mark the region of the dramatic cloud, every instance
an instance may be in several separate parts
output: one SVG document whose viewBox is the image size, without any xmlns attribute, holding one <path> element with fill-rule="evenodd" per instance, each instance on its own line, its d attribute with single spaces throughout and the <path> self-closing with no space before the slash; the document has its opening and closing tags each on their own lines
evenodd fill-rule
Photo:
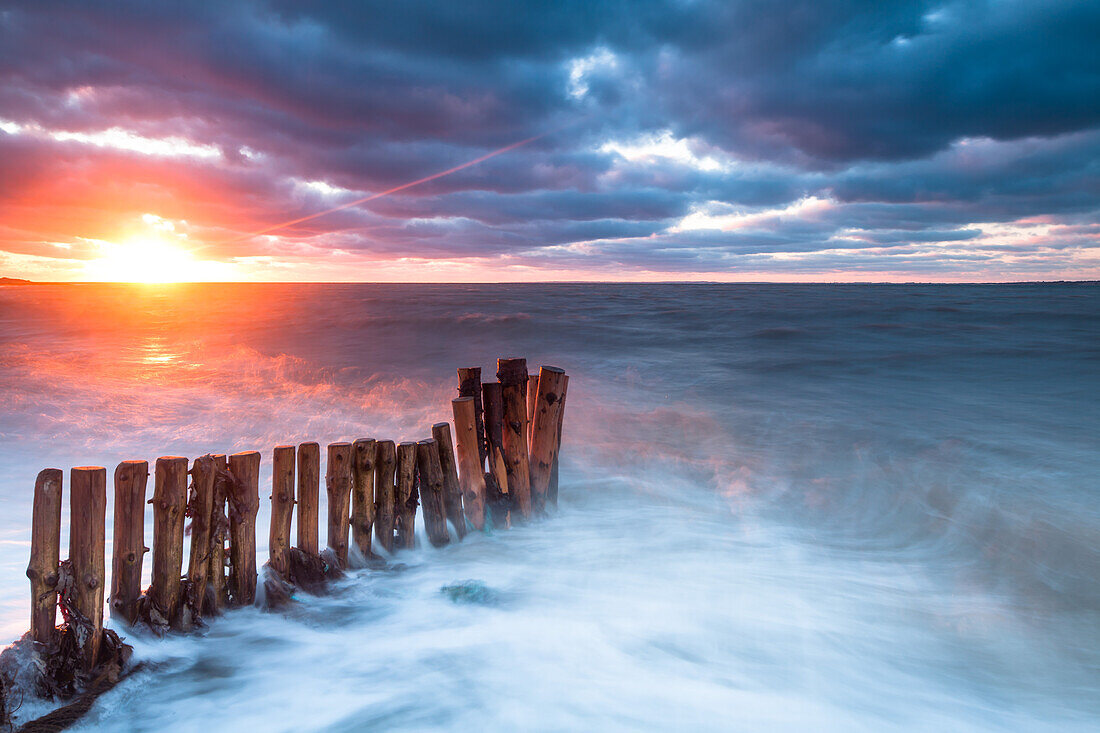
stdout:
<svg viewBox="0 0 1100 733">
<path fill-rule="evenodd" d="M 0 11 L 0 267 L 5 274 L 70 279 L 110 276 L 111 265 L 175 250 L 190 258 L 173 266 L 195 276 L 258 279 L 1011 279 L 1100 278 L 1100 5 L 1084 0 L 810 1 L 520 2 L 166 2 L 133 0 L 117 2 L 8 2 Z M 389 195 L 352 203 L 451 168 L 459 170 Z M 526 144 L 464 168 L 467 163 L 528 138 Z"/>
</svg>

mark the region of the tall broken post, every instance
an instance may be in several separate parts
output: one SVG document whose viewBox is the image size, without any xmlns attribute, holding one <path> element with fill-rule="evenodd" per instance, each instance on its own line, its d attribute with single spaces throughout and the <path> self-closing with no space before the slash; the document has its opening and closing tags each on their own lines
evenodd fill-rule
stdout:
<svg viewBox="0 0 1100 733">
<path fill-rule="evenodd" d="M 509 491 L 520 514 L 525 519 L 530 518 L 532 511 L 532 502 L 530 488 L 528 449 L 528 426 L 526 392 L 528 376 L 525 358 L 500 358 L 498 362 L 497 378 L 500 383 L 503 407 L 503 444 Z"/>
<path fill-rule="evenodd" d="M 457 466 L 449 423 L 441 422 L 433 425 L 432 434 L 438 451 L 443 480 L 443 497 L 446 516 L 454 527 L 460 541 L 467 533 L 465 518 L 463 511 L 463 496 L 459 483 Z"/>
<path fill-rule="evenodd" d="M 477 431 L 474 399 L 470 397 L 460 397 L 452 401 L 460 488 L 462 492 L 464 514 L 470 525 L 477 530 L 483 530 L 485 523 L 485 475 L 478 451 L 480 437 Z"/>
<path fill-rule="evenodd" d="M 299 445 L 297 458 L 298 470 L 297 514 L 297 548 L 312 556 L 319 556 L 319 484 L 320 450 L 317 442 L 305 442 Z"/>
<path fill-rule="evenodd" d="M 351 493 L 353 481 L 352 444 L 347 442 L 329 444 L 327 451 L 326 485 L 328 498 L 328 520 L 327 545 L 334 553 L 341 568 L 347 568 Z"/>
<path fill-rule="evenodd" d="M 530 463 L 530 485 L 534 510 L 540 513 L 545 511 L 553 465 L 559 452 L 560 428 L 560 415 L 566 376 L 564 370 L 551 366 L 542 366 L 539 373 L 534 411 L 535 419 L 531 432 Z"/>
<path fill-rule="evenodd" d="M 483 415 L 481 367 L 468 367 L 466 368 L 458 368 L 457 372 L 459 384 L 458 389 L 459 397 L 468 397 L 474 399 L 475 425 L 479 442 L 478 453 L 482 465 L 484 465 L 488 454 L 488 446 Z"/>
<path fill-rule="evenodd" d="M 256 564 L 256 517 L 259 505 L 259 472 L 261 457 L 255 450 L 231 454 L 228 459 L 228 467 L 231 478 L 229 483 L 230 521 L 230 563 L 229 586 L 232 602 L 236 606 L 252 605 L 255 601 L 257 577 Z"/>
<path fill-rule="evenodd" d="M 57 588 L 60 557 L 60 525 L 61 521 L 63 472 L 59 469 L 47 468 L 38 473 L 34 488 L 30 560 L 26 572 L 31 584 L 31 634 L 34 641 L 47 645 L 54 640 L 56 622 Z"/>
<path fill-rule="evenodd" d="M 154 533 L 151 584 L 148 595 L 155 611 L 163 617 L 164 624 L 173 624 L 177 622 L 181 599 L 181 580 L 185 517 L 187 502 L 187 458 L 175 456 L 158 457 L 155 465 L 153 505 Z"/>
<path fill-rule="evenodd" d="M 229 531 L 228 516 L 226 511 L 229 479 L 227 457 L 224 453 L 212 455 L 215 474 L 213 502 L 210 525 L 211 529 L 209 562 L 208 569 L 209 605 L 204 606 L 204 614 L 215 615 L 228 605 L 228 595 L 226 575 L 226 555 L 225 544 Z"/>
<path fill-rule="evenodd" d="M 436 440 L 421 440 L 417 445 L 417 458 L 420 496 L 426 530 L 429 540 L 434 547 L 446 546 L 449 542 L 449 536 L 447 530 L 444 497 L 444 480 Z"/>
<path fill-rule="evenodd" d="M 559 464 L 561 443 L 562 439 L 562 428 L 564 421 L 564 415 L 569 381 L 569 377 L 567 374 L 562 382 L 557 429 L 559 450 L 555 453 L 552 465 L 550 480 L 547 493 L 547 500 L 550 505 L 557 508 L 558 500 Z"/>
<path fill-rule="evenodd" d="M 377 441 L 375 475 L 375 520 L 374 525 L 375 537 L 379 545 L 388 552 L 392 552 L 394 548 L 394 536 L 396 525 L 395 477 L 397 460 L 395 443 L 390 440 Z"/>
<path fill-rule="evenodd" d="M 352 542 L 364 559 L 371 559 L 371 533 L 375 518 L 375 463 L 378 443 L 373 439 L 358 439 L 353 444 L 353 479 L 351 517 Z"/>
<path fill-rule="evenodd" d="M 147 549 L 144 544 L 144 518 L 148 475 L 148 462 L 144 460 L 128 460 L 117 465 L 114 475 L 114 490 L 112 576 L 110 599 L 111 617 L 131 626 L 137 620 L 142 579 L 143 557 Z"/>
<path fill-rule="evenodd" d="M 415 516 L 418 503 L 417 480 L 417 444 L 413 442 L 403 442 L 397 446 L 397 461 L 395 499 L 396 529 L 396 547 L 402 549 L 411 549 L 415 547 Z"/>
<path fill-rule="evenodd" d="M 484 427 L 488 450 L 488 471 L 485 475 L 486 491 L 486 501 L 494 526 L 500 528 L 507 528 L 510 524 L 510 517 L 513 500 L 510 493 L 503 441 L 503 405 L 500 382 L 489 382 L 482 385 L 484 412 Z"/>
<path fill-rule="evenodd" d="M 294 445 L 282 445 L 274 447 L 273 456 L 271 507 L 271 516 L 269 532 L 269 563 L 281 575 L 285 578 L 288 568 L 288 554 L 290 547 L 293 512 L 295 501 L 295 459 L 296 451 Z"/>
<path fill-rule="evenodd" d="M 76 629 L 86 672 L 92 670 L 97 662 L 102 641 L 105 574 L 105 557 L 106 468 L 89 466 L 72 468 L 70 476 L 70 534 L 69 557 L 73 578 L 71 602 L 74 609 L 88 623 L 85 629 Z"/>
</svg>

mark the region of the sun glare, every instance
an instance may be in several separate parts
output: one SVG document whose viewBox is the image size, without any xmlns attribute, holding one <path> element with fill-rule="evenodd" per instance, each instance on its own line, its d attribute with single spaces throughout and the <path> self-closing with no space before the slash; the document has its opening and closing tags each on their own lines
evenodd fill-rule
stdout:
<svg viewBox="0 0 1100 733">
<path fill-rule="evenodd" d="M 196 260 L 190 250 L 164 241 L 155 237 L 141 237 L 123 243 L 99 242 L 99 257 L 86 264 L 86 276 L 88 280 L 149 283 L 190 282 L 233 279 L 235 269 L 231 264 L 218 262 Z"/>
</svg>

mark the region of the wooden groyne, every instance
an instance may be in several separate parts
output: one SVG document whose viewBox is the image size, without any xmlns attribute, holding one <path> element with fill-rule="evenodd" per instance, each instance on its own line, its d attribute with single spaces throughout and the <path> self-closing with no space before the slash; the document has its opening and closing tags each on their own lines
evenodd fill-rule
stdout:
<svg viewBox="0 0 1100 733">
<path fill-rule="evenodd" d="M 496 382 L 481 382 L 481 368 L 458 368 L 458 397 L 452 401 L 453 422 L 430 425 L 430 436 L 412 443 L 367 437 L 327 444 L 325 482 L 328 504 L 326 547 L 319 547 L 320 443 L 311 442 L 273 447 L 269 557 L 258 570 L 256 541 L 261 453 L 253 451 L 195 457 L 163 456 L 154 461 L 152 497 L 148 497 L 150 465 L 146 460 L 124 460 L 113 473 L 114 511 L 109 608 L 114 627 L 162 634 L 188 631 L 229 608 L 255 605 L 260 579 L 268 609 L 290 602 L 296 589 L 315 593 L 359 558 L 370 564 L 385 563 L 378 551 L 390 554 L 417 546 L 414 523 L 419 508 L 429 543 L 437 548 L 489 528 L 504 529 L 542 514 L 556 504 L 558 459 L 568 378 L 560 368 L 546 366 L 529 375 L 525 358 L 499 359 Z M 101 693 L 126 673 L 130 649 L 115 632 L 104 627 L 107 469 L 87 465 L 71 469 L 69 480 L 70 544 L 67 560 L 59 558 L 64 475 L 60 469 L 43 469 L 35 482 L 28 578 L 31 583 L 30 632 L 4 654 L 29 651 L 40 659 L 33 694 L 62 699 L 92 695 Z M 147 499 L 154 512 L 150 586 L 141 588 L 145 548 L 144 510 Z M 0 674 L 0 722 L 7 718 L 4 692 L 13 682 Z M 191 541 L 185 568 L 184 539 L 189 532 Z M 290 536 L 295 515 L 298 534 Z M 59 607 L 64 623 L 55 625 Z"/>
</svg>

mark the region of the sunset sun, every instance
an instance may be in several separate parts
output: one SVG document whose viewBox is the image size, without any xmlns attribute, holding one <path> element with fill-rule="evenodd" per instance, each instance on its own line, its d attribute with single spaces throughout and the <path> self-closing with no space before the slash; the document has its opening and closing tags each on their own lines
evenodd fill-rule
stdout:
<svg viewBox="0 0 1100 733">
<path fill-rule="evenodd" d="M 86 273 L 88 280 L 99 281 L 150 283 L 188 282 L 232 279 L 233 267 L 226 263 L 198 260 L 190 249 L 155 236 L 143 236 L 134 238 L 122 243 L 104 242 L 99 243 L 99 256 L 87 263 Z"/>
</svg>

